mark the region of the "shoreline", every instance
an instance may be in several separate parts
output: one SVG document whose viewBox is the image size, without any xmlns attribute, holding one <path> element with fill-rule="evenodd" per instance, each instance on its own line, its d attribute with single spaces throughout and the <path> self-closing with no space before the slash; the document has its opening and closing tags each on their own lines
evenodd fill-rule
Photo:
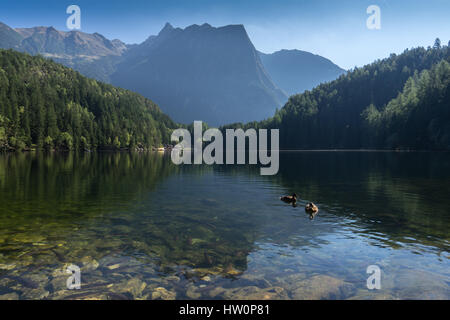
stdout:
<svg viewBox="0 0 450 320">
<path fill-rule="evenodd" d="M 391 153 L 395 152 L 402 153 L 429 153 L 433 152 L 440 153 L 450 152 L 450 150 L 440 149 L 441 150 L 413 149 L 280 149 L 278 150 L 274 150 L 282 153 L 299 152 L 368 152 L 382 152 Z M 41 149 L 35 149 L 13 150 L 12 149 L 6 150 L 0 150 L 0 154 L 23 152 L 24 153 L 38 152 L 53 153 L 68 153 L 73 152 L 90 153 L 97 152 L 101 153 L 106 152 L 110 153 L 119 152 L 132 152 L 141 153 L 145 152 L 166 153 L 171 152 L 172 149 L 167 149 L 161 150 L 157 148 L 155 149 L 144 149 L 134 150 L 127 148 L 121 149 L 105 149 L 83 150 L 61 150 L 53 149 L 49 150 Z"/>
</svg>

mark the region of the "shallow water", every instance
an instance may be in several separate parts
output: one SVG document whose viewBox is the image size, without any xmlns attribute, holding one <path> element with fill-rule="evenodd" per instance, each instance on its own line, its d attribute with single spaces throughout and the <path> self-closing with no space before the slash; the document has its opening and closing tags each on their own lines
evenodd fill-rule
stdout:
<svg viewBox="0 0 450 320">
<path fill-rule="evenodd" d="M 274 177 L 259 176 L 259 166 L 174 166 L 169 157 L 160 154 L 96 153 L 78 154 L 0 154 L 0 299 L 450 299 L 449 229 L 450 221 L 450 153 L 344 152 L 287 152 L 280 155 L 280 172 Z M 81 267 L 81 290 L 68 290 L 66 268 L 71 264 Z M 368 265 L 378 265 L 381 270 L 381 290 L 369 290 L 366 285 Z M 295 192 L 301 197 L 296 208 L 282 202 L 278 196 Z M 321 211 L 312 219 L 303 209 L 308 201 L 316 203 Z"/>
</svg>

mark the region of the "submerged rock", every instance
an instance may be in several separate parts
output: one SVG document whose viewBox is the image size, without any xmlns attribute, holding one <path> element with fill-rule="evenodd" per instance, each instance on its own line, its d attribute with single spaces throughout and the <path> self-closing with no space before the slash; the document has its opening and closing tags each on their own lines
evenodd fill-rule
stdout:
<svg viewBox="0 0 450 320">
<path fill-rule="evenodd" d="M 19 286 L 25 288 L 35 289 L 39 287 L 38 283 L 28 278 L 17 276 L 12 275 L 11 275 L 4 276 L 15 282 L 15 286 Z"/>
<path fill-rule="evenodd" d="M 75 292 L 73 294 L 66 296 L 62 299 L 71 300 L 107 300 L 108 296 L 105 293 L 101 292 L 83 292 L 79 293 Z"/>
<path fill-rule="evenodd" d="M 67 272 L 69 266 L 71 266 L 71 263 L 66 263 L 61 267 L 56 269 L 52 272 L 52 276 L 55 277 L 63 277 L 61 276 L 67 277 L 71 274 Z"/>
<path fill-rule="evenodd" d="M 116 284 L 111 287 L 111 291 L 115 293 L 129 293 L 134 297 L 132 298 L 137 298 L 141 296 L 143 291 L 147 286 L 147 284 L 138 278 L 134 278 L 127 280 L 120 283 Z"/>
<path fill-rule="evenodd" d="M 16 266 L 15 264 L 0 264 L 0 269 L 3 270 L 11 270 L 17 267 Z"/>
<path fill-rule="evenodd" d="M 207 275 L 219 275 L 224 273 L 224 271 L 222 268 L 218 267 L 215 267 L 211 268 L 196 268 L 192 270 L 192 275 L 193 276 L 189 276 L 189 273 L 190 275 L 191 271 L 187 271 L 186 270 L 185 275 L 187 278 L 194 276 L 200 277 L 200 278 Z"/>
<path fill-rule="evenodd" d="M 210 282 L 211 281 L 211 277 L 207 275 L 207 276 L 202 277 L 201 280 L 203 281 Z"/>
<path fill-rule="evenodd" d="M 295 284 L 296 288 L 292 290 L 292 298 L 296 300 L 310 300 L 333 299 L 343 299 L 351 295 L 353 289 L 352 285 L 340 279 L 334 278 L 330 276 L 324 275 L 316 275 L 312 277 L 301 281 Z"/>
<path fill-rule="evenodd" d="M 81 258 L 81 261 L 83 265 L 81 269 L 83 271 L 89 271 L 96 270 L 99 266 L 99 265 L 98 261 L 89 256 L 88 256 Z"/>
<path fill-rule="evenodd" d="M 236 269 L 235 269 L 231 264 L 227 266 L 224 270 L 225 274 L 229 276 L 234 276 L 241 275 L 243 272 Z"/>
<path fill-rule="evenodd" d="M 186 296 L 191 299 L 197 299 L 201 297 L 202 295 L 195 286 L 191 285 L 189 285 L 186 292 Z"/>
<path fill-rule="evenodd" d="M 246 286 L 248 287 L 243 287 L 231 289 L 225 289 L 221 296 L 226 299 L 241 300 L 287 300 L 288 298 L 287 292 L 283 288 L 279 287 L 261 288 L 254 286 Z"/>
<path fill-rule="evenodd" d="M 167 300 L 175 300 L 176 296 L 176 293 L 174 292 L 169 291 L 166 289 L 162 287 L 158 287 L 153 290 L 151 298 L 154 300 L 158 299 Z"/>
<path fill-rule="evenodd" d="M 25 290 L 22 294 L 22 299 L 31 300 L 39 300 L 46 299 L 49 295 L 50 294 L 47 290 L 40 288 L 37 289 L 35 289 Z"/>
<path fill-rule="evenodd" d="M 180 280 L 181 279 L 177 276 L 174 275 L 166 277 L 165 276 L 164 280 L 176 282 L 179 282 Z"/>
<path fill-rule="evenodd" d="M 107 266 L 107 267 L 109 270 L 113 270 L 117 269 L 122 265 L 118 264 L 115 264 L 111 265 Z"/>
<path fill-rule="evenodd" d="M 50 287 L 53 292 L 63 291 L 67 290 L 67 277 L 63 277 L 59 276 L 61 277 L 56 277 L 51 280 L 50 283 Z"/>
<path fill-rule="evenodd" d="M 129 299 L 131 298 L 124 294 L 111 292 L 108 292 L 107 295 L 108 299 L 111 300 L 131 300 Z"/>
<path fill-rule="evenodd" d="M 18 294 L 14 292 L 15 293 L 11 293 L 0 295 L 0 301 L 3 300 L 19 300 L 19 296 Z"/>
<path fill-rule="evenodd" d="M 45 237 L 40 235 L 33 234 L 27 233 L 16 233 L 12 238 L 12 239 L 14 242 L 25 243 L 31 243 L 29 244 L 36 243 L 40 243 L 45 241 Z"/>
<path fill-rule="evenodd" d="M 405 299 L 409 300 L 413 299 L 428 300 L 448 300 L 450 293 L 450 288 L 448 284 L 450 281 L 449 277 L 422 270 L 412 270 L 404 269 L 393 279 L 395 295 L 401 299 Z"/>
<path fill-rule="evenodd" d="M 144 289 L 146 288 L 147 284 L 141 280 L 137 278 L 133 278 L 127 282 L 127 291 L 131 293 L 135 298 L 141 295 Z"/>
<path fill-rule="evenodd" d="M 223 295 L 223 293 L 228 289 L 224 289 L 223 287 L 216 287 L 214 288 L 208 293 L 211 298 L 215 298 L 219 296 Z"/>
</svg>

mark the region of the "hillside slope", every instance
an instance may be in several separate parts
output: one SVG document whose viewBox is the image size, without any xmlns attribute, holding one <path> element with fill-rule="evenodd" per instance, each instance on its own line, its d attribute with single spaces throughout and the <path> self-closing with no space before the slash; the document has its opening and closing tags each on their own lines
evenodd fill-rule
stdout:
<svg viewBox="0 0 450 320">
<path fill-rule="evenodd" d="M 0 50 L 0 149 L 22 149 L 34 145 L 38 147 L 72 149 L 115 148 L 126 148 L 159 146 L 162 142 L 169 142 L 171 130 L 177 125 L 151 101 L 135 93 L 96 81 L 85 77 L 73 70 L 41 57 L 36 57 L 10 50 Z"/>
<path fill-rule="evenodd" d="M 291 96 L 285 106 L 267 121 L 248 123 L 243 127 L 280 128 L 280 148 L 285 149 L 358 149 L 362 148 L 403 149 L 450 149 L 450 122 L 449 113 L 450 107 L 448 62 L 450 62 L 450 48 L 446 46 L 436 46 L 432 48 L 418 48 L 406 51 L 399 55 L 392 54 L 390 57 L 351 71 L 334 81 L 320 85 L 305 93 Z"/>
</svg>

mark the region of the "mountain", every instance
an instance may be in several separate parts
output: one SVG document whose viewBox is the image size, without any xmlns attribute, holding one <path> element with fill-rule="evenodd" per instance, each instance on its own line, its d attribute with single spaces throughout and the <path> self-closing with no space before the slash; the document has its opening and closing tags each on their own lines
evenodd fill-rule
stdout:
<svg viewBox="0 0 450 320">
<path fill-rule="evenodd" d="M 346 72 L 346 71 L 324 57 L 307 52 L 298 50 L 282 50 L 269 54 L 259 52 L 260 57 L 263 64 L 274 82 L 289 95 L 300 93 L 313 88 L 322 83 L 334 80 Z"/>
<path fill-rule="evenodd" d="M 418 48 L 407 50 L 399 55 L 393 54 L 388 58 L 376 61 L 361 68 L 356 68 L 334 81 L 322 84 L 310 91 L 291 96 L 285 106 L 266 121 L 250 123 L 242 127 L 273 128 L 280 129 L 280 148 L 287 149 L 404 149 L 450 150 L 450 47 L 436 45 L 432 48 Z"/>
<path fill-rule="evenodd" d="M 216 125 L 239 121 L 261 120 L 269 116 L 286 101 L 287 97 L 272 81 L 263 66 L 259 56 L 242 25 L 232 25 L 216 28 L 207 24 L 190 26 L 184 29 L 176 28 L 167 23 L 157 36 L 151 37 L 125 54 L 115 73 L 111 77 L 111 83 L 140 93 L 151 98 L 157 103 L 176 121 L 187 123 L 201 119 L 211 125 Z"/>
<path fill-rule="evenodd" d="M 125 49 L 127 48 L 125 44 L 118 40 L 110 41 L 103 36 L 97 33 L 89 34 L 78 31 L 63 32 L 57 30 L 52 27 L 37 27 L 33 28 L 18 28 L 14 30 L 24 38 L 21 44 L 21 49 L 31 54 L 45 54 L 64 57 L 67 56 L 85 56 L 94 57 L 112 55 L 120 56 Z"/>
<path fill-rule="evenodd" d="M 34 55 L 39 54 L 79 71 L 85 75 L 105 82 L 109 82 L 109 77 L 115 70 L 115 65 L 120 61 L 122 54 L 130 47 L 119 40 L 109 40 L 97 33 L 89 34 L 78 31 L 73 31 L 67 32 L 59 31 L 52 27 L 21 28 L 13 29 L 4 24 L 0 23 L 0 48 L 8 49 L 11 48 Z"/>
<path fill-rule="evenodd" d="M 160 146 L 163 142 L 168 144 L 172 130 L 178 127 L 169 117 L 162 113 L 158 106 L 151 101 L 135 93 L 90 79 L 71 69 L 39 56 L 32 56 L 12 50 L 0 50 L 0 149 L 24 149 L 32 146 L 63 149 L 127 148 Z"/>
<path fill-rule="evenodd" d="M 13 48 L 17 48 L 20 44 L 23 39 L 23 37 L 17 32 L 13 29 L 6 25 L 0 22 L 0 48 L 7 49 Z"/>
<path fill-rule="evenodd" d="M 150 36 L 146 41 L 137 45 L 128 45 L 119 40 L 109 40 L 97 33 L 89 34 L 78 31 L 63 32 L 50 27 L 19 28 L 13 29 L 0 22 L 0 48 L 10 48 L 35 55 L 39 54 L 78 71 L 88 77 L 136 91 L 157 102 L 167 113 L 180 122 L 189 123 L 197 119 L 206 121 L 212 125 L 264 119 L 271 116 L 277 107 L 281 107 L 287 100 L 286 93 L 300 92 L 322 82 L 334 79 L 344 71 L 328 60 L 305 52 L 293 50 L 283 50 L 270 55 L 260 53 L 255 49 L 242 25 L 233 25 L 217 28 L 205 24 L 201 26 L 195 25 L 182 29 L 166 24 L 159 34 Z"/>
</svg>

